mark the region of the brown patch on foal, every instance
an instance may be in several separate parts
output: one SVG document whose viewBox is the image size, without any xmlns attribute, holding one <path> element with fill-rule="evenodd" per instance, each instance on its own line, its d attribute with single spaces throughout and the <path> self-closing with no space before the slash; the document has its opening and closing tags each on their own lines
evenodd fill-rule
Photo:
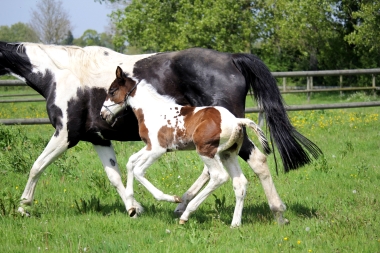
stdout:
<svg viewBox="0 0 380 253">
<path fill-rule="evenodd" d="M 205 156 L 212 158 L 214 157 L 216 153 L 219 146 L 220 141 L 221 127 L 221 117 L 220 112 L 216 109 L 211 107 L 203 109 L 194 113 L 195 108 L 191 107 L 182 107 L 180 114 L 184 116 L 184 124 L 188 134 L 191 134 L 192 139 L 196 147 L 197 151 L 200 155 Z"/>
<path fill-rule="evenodd" d="M 149 131 L 145 124 L 144 115 L 142 109 L 138 108 L 140 109 L 134 109 L 134 112 L 138 121 L 139 129 L 139 134 L 143 142 L 146 143 L 146 148 L 147 150 L 151 150 L 151 142 L 149 138 Z"/>
</svg>

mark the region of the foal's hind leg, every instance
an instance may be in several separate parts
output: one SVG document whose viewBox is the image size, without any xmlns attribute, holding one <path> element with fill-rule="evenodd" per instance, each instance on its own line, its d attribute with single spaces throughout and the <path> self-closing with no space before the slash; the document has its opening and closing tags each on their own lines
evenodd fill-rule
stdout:
<svg viewBox="0 0 380 253">
<path fill-rule="evenodd" d="M 178 204 L 175 210 L 174 209 L 174 214 L 178 216 L 182 215 L 182 214 L 185 210 L 188 204 L 200 190 L 207 182 L 210 178 L 209 172 L 207 166 L 205 165 L 201 175 L 200 176 L 189 189 L 185 192 L 181 198 L 182 202 Z"/>
<path fill-rule="evenodd" d="M 232 179 L 233 187 L 235 194 L 236 200 L 233 218 L 231 223 L 231 227 L 237 227 L 241 225 L 242 213 L 244 204 L 244 200 L 246 193 L 247 184 L 248 182 L 241 169 L 238 162 L 236 153 L 228 153 L 223 155 L 222 161 Z"/>
<path fill-rule="evenodd" d="M 110 142 L 110 146 L 106 146 L 94 145 L 95 150 L 97 151 L 98 155 L 101 160 L 106 173 L 111 183 L 116 189 L 124 203 L 127 209 L 127 197 L 125 189 L 122 180 L 120 171 L 118 167 L 114 150 L 112 145 Z M 136 201 L 132 198 L 132 203 L 137 213 L 141 213 L 143 210 L 142 206 Z"/>
<path fill-rule="evenodd" d="M 280 225 L 289 223 L 289 221 L 283 217 L 283 213 L 285 212 L 286 208 L 285 204 L 282 201 L 276 189 L 271 176 L 267 162 L 266 156 L 256 147 L 253 144 L 250 140 L 243 142 L 243 146 L 240 152 L 250 150 L 248 159 L 246 159 L 247 162 L 258 177 L 261 183 L 265 193 L 271 210 L 276 220 Z"/>
<path fill-rule="evenodd" d="M 202 156 L 201 157 L 208 169 L 210 174 L 210 180 L 206 187 L 188 203 L 186 210 L 183 213 L 180 218 L 180 224 L 185 224 L 188 220 L 191 213 L 195 211 L 204 200 L 215 190 L 228 180 L 229 176 L 225 169 L 224 169 L 221 161 L 219 155 L 215 155 L 215 157 L 213 158 Z"/>
<path fill-rule="evenodd" d="M 60 130 L 58 135 L 54 134 L 50 140 L 48 144 L 38 158 L 34 163 L 30 171 L 28 180 L 23 193 L 21 197 L 20 206 L 17 210 L 23 215 L 28 215 L 30 214 L 26 211 L 26 207 L 32 205 L 36 185 L 41 175 L 48 165 L 57 159 L 62 153 L 68 149 L 67 131 Z"/>
</svg>

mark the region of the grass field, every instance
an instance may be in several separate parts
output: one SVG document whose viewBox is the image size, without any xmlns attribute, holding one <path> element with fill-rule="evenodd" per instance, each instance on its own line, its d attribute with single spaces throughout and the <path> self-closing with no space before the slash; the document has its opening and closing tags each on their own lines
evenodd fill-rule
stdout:
<svg viewBox="0 0 380 253">
<path fill-rule="evenodd" d="M 380 252 L 380 168 L 378 155 L 380 150 L 379 107 L 342 110 L 333 110 L 290 112 L 290 118 L 297 129 L 317 144 L 324 151 L 324 156 L 311 164 L 296 171 L 276 174 L 272 154 L 268 159 L 277 189 L 288 209 L 285 215 L 291 222 L 288 226 L 280 226 L 274 222 L 259 180 L 245 163 L 241 161 L 244 173 L 250 182 L 243 212 L 243 226 L 237 229 L 229 229 L 235 201 L 230 181 L 220 188 L 200 206 L 185 226 L 178 225 L 178 220 L 172 213 L 176 204 L 156 201 L 143 187 L 135 183 L 135 197 L 145 208 L 145 212 L 137 219 L 129 218 L 119 197 L 108 181 L 100 161 L 90 144 L 83 142 L 68 151 L 46 170 L 41 177 L 36 190 L 34 204 L 30 209 L 31 217 L 21 217 L 16 211 L 31 166 L 41 152 L 53 133 L 53 129 L 50 125 L 36 126 L 0 126 L 0 252 L 247 252 Z M 182 195 L 200 174 L 203 166 L 194 152 L 168 153 L 148 170 L 147 176 L 156 186 L 168 193 Z M 47 117 L 44 103 L 0 104 L 0 118 Z M 377 100 L 377 96 L 368 96 L 361 92 L 341 97 L 333 94 L 313 95 L 311 103 L 324 103 Z M 114 143 L 120 168 L 124 172 L 128 157 L 142 147 L 142 142 Z M 289 105 L 306 103 L 305 95 L 286 95 L 285 100 Z M 256 120 L 257 114 L 246 115 Z M 2 89 L 2 93 L 15 91 Z M 246 106 L 252 106 L 250 98 Z"/>
</svg>

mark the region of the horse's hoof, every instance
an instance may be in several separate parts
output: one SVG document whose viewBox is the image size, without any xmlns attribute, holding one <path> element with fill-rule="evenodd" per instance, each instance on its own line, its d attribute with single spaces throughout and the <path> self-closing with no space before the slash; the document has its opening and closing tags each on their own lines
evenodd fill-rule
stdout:
<svg viewBox="0 0 380 253">
<path fill-rule="evenodd" d="M 175 203 L 182 203 L 182 201 L 180 197 L 175 195 L 174 198 Z"/>
<path fill-rule="evenodd" d="M 129 209 L 128 212 L 128 213 L 130 217 L 134 217 L 136 214 L 136 208 L 133 207 Z"/>
<path fill-rule="evenodd" d="M 179 222 L 180 225 L 183 225 L 188 221 L 180 219 Z"/>
<path fill-rule="evenodd" d="M 19 206 L 18 211 L 22 216 L 29 217 L 31 216 L 29 212 L 22 207 L 20 207 Z"/>
</svg>

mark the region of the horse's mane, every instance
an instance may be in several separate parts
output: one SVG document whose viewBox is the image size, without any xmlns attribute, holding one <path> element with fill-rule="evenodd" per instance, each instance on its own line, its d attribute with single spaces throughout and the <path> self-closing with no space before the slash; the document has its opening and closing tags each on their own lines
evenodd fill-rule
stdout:
<svg viewBox="0 0 380 253">
<path fill-rule="evenodd" d="M 76 46 L 48 45 L 33 43 L 23 43 L 18 47 L 24 48 L 24 47 L 42 50 L 55 66 L 57 68 L 63 70 L 68 70 L 74 74 L 81 82 L 83 84 L 90 85 L 99 83 L 99 79 L 104 75 L 110 74 L 110 70 L 113 74 L 116 66 L 120 63 L 121 59 L 124 55 L 118 53 L 110 49 L 97 46 L 80 47 Z"/>
</svg>

